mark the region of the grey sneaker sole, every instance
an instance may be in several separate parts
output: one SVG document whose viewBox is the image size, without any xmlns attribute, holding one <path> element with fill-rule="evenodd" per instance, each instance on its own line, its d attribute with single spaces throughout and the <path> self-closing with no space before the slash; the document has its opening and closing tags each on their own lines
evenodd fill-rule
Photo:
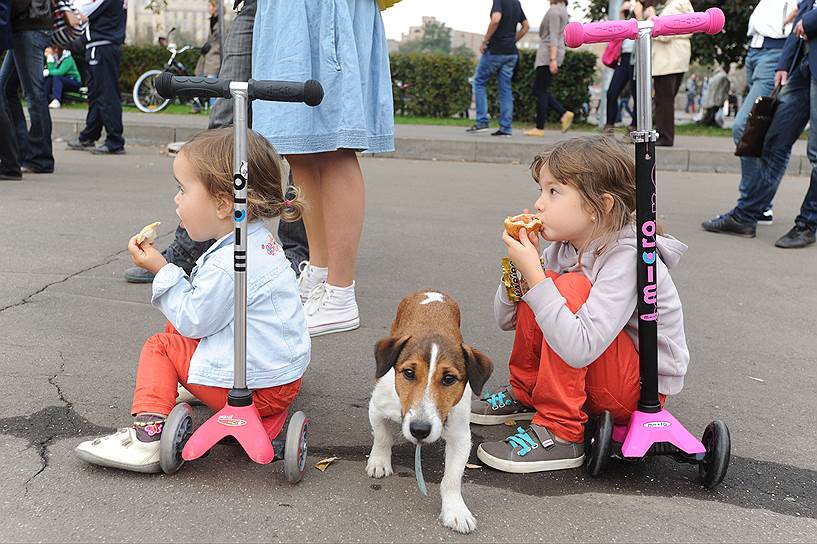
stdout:
<svg viewBox="0 0 817 544">
<path fill-rule="evenodd" d="M 528 421 L 532 420 L 535 413 L 533 412 L 522 412 L 517 414 L 495 415 L 477 414 L 472 412 L 470 415 L 470 423 L 478 425 L 490 426 L 491 425 L 499 425 L 511 420 L 518 421 Z"/>
<path fill-rule="evenodd" d="M 521 462 L 513 462 L 497 458 L 485 452 L 480 444 L 477 451 L 477 457 L 486 465 L 490 467 L 504 472 L 522 474 L 538 472 L 571 469 L 581 467 L 584 463 L 585 458 L 584 454 L 576 458 L 541 461 Z"/>
<path fill-rule="evenodd" d="M 354 320 L 343 322 L 328 324 L 317 327 L 309 327 L 309 333 L 311 337 L 316 337 L 329 334 L 349 331 L 357 329 L 360 327 L 360 322 L 359 318 L 355 318 Z"/>
<path fill-rule="evenodd" d="M 159 462 L 138 466 L 121 463 L 98 457 L 84 450 L 75 450 L 75 454 L 82 460 L 95 465 L 142 473 L 161 473 L 162 471 Z"/>
</svg>

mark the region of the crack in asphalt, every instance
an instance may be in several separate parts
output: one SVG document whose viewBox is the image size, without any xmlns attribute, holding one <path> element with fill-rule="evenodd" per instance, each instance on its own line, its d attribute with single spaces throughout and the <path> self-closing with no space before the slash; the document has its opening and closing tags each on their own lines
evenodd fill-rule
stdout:
<svg viewBox="0 0 817 544">
<path fill-rule="evenodd" d="M 18 302 L 1 307 L 0 308 L 0 313 L 10 309 L 22 306 L 29 303 L 32 298 L 42 293 L 50 287 L 59 284 L 63 283 L 81 274 L 109 264 L 128 251 L 127 249 L 126 249 L 105 257 L 103 261 L 94 265 L 72 273 L 58 280 L 48 283 L 31 293 L 23 297 L 23 299 Z"/>
</svg>

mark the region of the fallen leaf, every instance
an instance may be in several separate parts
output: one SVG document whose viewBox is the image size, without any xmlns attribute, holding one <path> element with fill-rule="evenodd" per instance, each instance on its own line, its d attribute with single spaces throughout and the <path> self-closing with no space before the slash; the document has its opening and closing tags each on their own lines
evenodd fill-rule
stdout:
<svg viewBox="0 0 817 544">
<path fill-rule="evenodd" d="M 468 463 L 466 463 L 465 467 L 468 469 L 479 469 L 483 467 L 480 465 Z"/>
<path fill-rule="evenodd" d="M 321 460 L 316 463 L 313 467 L 324 473 L 328 467 L 334 462 L 340 458 L 338 457 L 330 457 Z"/>
<path fill-rule="evenodd" d="M 513 427 L 517 425 L 516 421 L 512 419 L 504 421 L 504 425 L 511 427 Z"/>
</svg>

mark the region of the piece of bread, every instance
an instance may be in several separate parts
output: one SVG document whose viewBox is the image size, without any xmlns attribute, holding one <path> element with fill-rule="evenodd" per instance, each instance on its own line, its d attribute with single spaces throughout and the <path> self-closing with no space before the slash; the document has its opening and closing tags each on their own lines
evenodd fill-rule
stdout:
<svg viewBox="0 0 817 544">
<path fill-rule="evenodd" d="M 519 240 L 519 233 L 520 229 L 525 228 L 529 233 L 531 232 L 538 233 L 543 227 L 541 220 L 531 214 L 520 214 L 516 216 L 509 216 L 504 221 L 504 229 L 514 238 Z"/>
<path fill-rule="evenodd" d="M 158 235 L 158 228 L 161 224 L 161 222 L 154 222 L 142 228 L 140 232 L 136 236 L 136 241 L 137 245 L 141 245 L 143 242 L 152 243 L 154 242 Z"/>
</svg>

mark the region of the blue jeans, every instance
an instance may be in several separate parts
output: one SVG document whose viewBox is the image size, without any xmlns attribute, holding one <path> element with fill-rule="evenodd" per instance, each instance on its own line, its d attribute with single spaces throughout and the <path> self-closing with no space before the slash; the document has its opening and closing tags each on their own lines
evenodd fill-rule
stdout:
<svg viewBox="0 0 817 544">
<path fill-rule="evenodd" d="M 775 68 L 781 53 L 783 49 L 768 49 L 750 48 L 745 61 L 747 80 L 749 91 L 741 107 L 736 116 L 733 128 L 733 138 L 736 144 L 740 141 L 746 126 L 748 116 L 757 97 L 770 95 L 774 87 L 774 80 Z M 751 190 L 749 183 L 754 177 L 761 164 L 761 159 L 757 157 L 740 157 L 741 165 L 741 177 L 739 187 L 739 196 L 744 199 Z"/>
<path fill-rule="evenodd" d="M 7 53 L 0 69 L 0 106 L 6 109 L 13 125 L 20 164 L 38 172 L 54 172 L 54 161 L 51 138 L 52 126 L 48 105 L 48 95 L 43 74 L 43 51 L 50 44 L 51 31 L 34 30 L 13 33 L 13 49 Z M 28 130 L 19 95 L 21 86 L 26 99 L 31 125 Z"/>
<path fill-rule="evenodd" d="M 810 186 L 795 223 L 813 228 L 817 227 L 817 171 L 814 167 L 817 163 L 817 82 L 812 78 L 808 65 L 808 60 L 804 60 L 789 76 L 789 80 L 780 95 L 780 102 L 766 136 L 760 166 L 749 181 L 747 194 L 739 199 L 737 205 L 730 213 L 740 222 L 755 223 L 762 212 L 770 206 L 786 170 L 792 147 L 802 133 L 807 123 L 810 123 L 807 147 L 807 155 L 812 165 Z"/>
<path fill-rule="evenodd" d="M 487 51 L 482 56 L 477 66 L 473 84 L 476 106 L 476 123 L 480 126 L 488 126 L 487 90 L 486 84 L 496 73 L 498 81 L 498 94 L 500 109 L 499 125 L 502 132 L 510 134 L 512 130 L 513 108 L 513 99 L 511 85 L 511 81 L 516 63 L 518 59 L 517 55 L 494 55 Z"/>
</svg>

